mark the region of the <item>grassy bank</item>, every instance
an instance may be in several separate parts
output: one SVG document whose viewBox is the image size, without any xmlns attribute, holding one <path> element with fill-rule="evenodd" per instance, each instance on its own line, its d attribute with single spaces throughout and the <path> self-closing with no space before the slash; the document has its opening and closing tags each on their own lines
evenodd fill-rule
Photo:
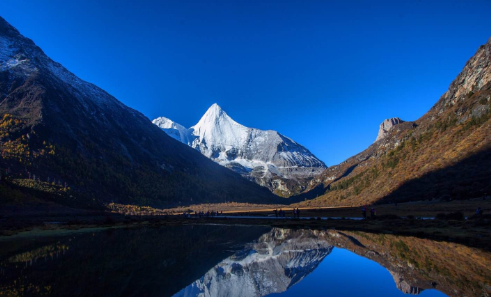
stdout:
<svg viewBox="0 0 491 297">
<path fill-rule="evenodd" d="M 162 213 L 179 214 L 184 212 L 207 211 L 219 211 L 229 215 L 253 215 L 264 216 L 273 215 L 275 209 L 284 209 L 290 215 L 294 207 L 298 207 L 301 211 L 301 216 L 306 217 L 362 217 L 361 207 L 342 206 L 340 207 L 303 207 L 298 204 L 290 205 L 263 205 L 239 203 L 229 204 L 209 204 L 195 205 L 184 207 L 158 210 Z M 463 212 L 465 216 L 469 217 L 473 215 L 478 207 L 482 208 L 485 214 L 491 213 L 491 199 L 480 199 L 445 201 L 422 201 L 394 204 L 383 204 L 374 206 L 378 215 L 395 215 L 403 217 L 411 216 L 420 217 L 434 217 L 440 213 Z"/>
</svg>

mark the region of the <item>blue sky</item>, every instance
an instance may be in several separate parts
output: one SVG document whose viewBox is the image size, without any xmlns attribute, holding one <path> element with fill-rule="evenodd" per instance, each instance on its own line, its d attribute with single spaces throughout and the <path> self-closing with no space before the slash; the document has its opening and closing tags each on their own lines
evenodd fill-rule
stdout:
<svg viewBox="0 0 491 297">
<path fill-rule="evenodd" d="M 294 1 L 166 1 L 142 0 L 138 1 L 70 0 L 1 0 L 0 15 L 40 46 L 47 54 L 80 77 L 101 87 L 127 105 L 140 111 L 150 118 L 165 116 L 188 127 L 196 123 L 210 105 L 216 102 L 236 121 L 250 127 L 276 130 L 304 145 L 328 165 L 334 165 L 363 150 L 375 140 L 380 123 L 386 118 L 397 116 L 405 120 L 415 120 L 424 114 L 439 98 L 475 51 L 491 37 L 490 15 L 491 1 Z"/>
</svg>

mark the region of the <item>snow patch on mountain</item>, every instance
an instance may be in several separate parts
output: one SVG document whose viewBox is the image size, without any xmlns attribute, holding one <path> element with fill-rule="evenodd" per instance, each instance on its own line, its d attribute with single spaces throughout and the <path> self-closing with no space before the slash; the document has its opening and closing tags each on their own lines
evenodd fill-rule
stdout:
<svg viewBox="0 0 491 297">
<path fill-rule="evenodd" d="M 30 60 L 25 56 L 15 44 L 13 40 L 4 36 L 0 36 L 0 71 L 14 70 L 18 70 L 28 75 L 37 70 L 35 66 L 29 63 Z"/>
</svg>

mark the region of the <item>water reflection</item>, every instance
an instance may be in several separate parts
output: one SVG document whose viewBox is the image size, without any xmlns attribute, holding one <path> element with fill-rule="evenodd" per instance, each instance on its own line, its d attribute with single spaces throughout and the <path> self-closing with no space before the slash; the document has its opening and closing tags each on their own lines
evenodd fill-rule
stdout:
<svg viewBox="0 0 491 297">
<path fill-rule="evenodd" d="M 210 270 L 202 277 L 174 296 L 214 296 L 218 297 L 253 296 L 263 296 L 273 293 L 283 292 L 309 275 L 332 250 L 333 246 L 321 238 L 317 237 L 312 231 L 294 231 L 282 229 L 274 229 L 259 238 L 257 242 L 247 245 L 243 250 L 224 260 Z"/>
<path fill-rule="evenodd" d="M 491 292 L 491 253 L 455 244 L 415 238 L 357 232 L 274 229 L 263 227 L 211 226 L 181 226 L 176 227 L 120 229 L 72 234 L 54 237 L 0 239 L 0 296 L 203 296 L 264 296 L 272 294 L 280 296 L 365 296 L 369 295 L 392 296 L 411 294 L 425 296 L 452 296 L 489 296 Z"/>
</svg>

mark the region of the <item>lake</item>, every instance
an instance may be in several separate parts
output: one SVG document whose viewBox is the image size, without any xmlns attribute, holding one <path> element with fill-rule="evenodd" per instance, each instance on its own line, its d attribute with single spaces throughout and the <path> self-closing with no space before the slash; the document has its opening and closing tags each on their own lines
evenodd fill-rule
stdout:
<svg viewBox="0 0 491 297">
<path fill-rule="evenodd" d="M 422 296 L 489 296 L 491 292 L 491 253 L 457 244 L 410 237 L 335 230 L 297 230 L 252 226 L 216 226 L 198 225 L 192 226 L 81 229 L 74 231 L 41 232 L 0 238 L 0 296 L 212 296 L 388 296 L 406 296 L 410 294 Z"/>
</svg>

